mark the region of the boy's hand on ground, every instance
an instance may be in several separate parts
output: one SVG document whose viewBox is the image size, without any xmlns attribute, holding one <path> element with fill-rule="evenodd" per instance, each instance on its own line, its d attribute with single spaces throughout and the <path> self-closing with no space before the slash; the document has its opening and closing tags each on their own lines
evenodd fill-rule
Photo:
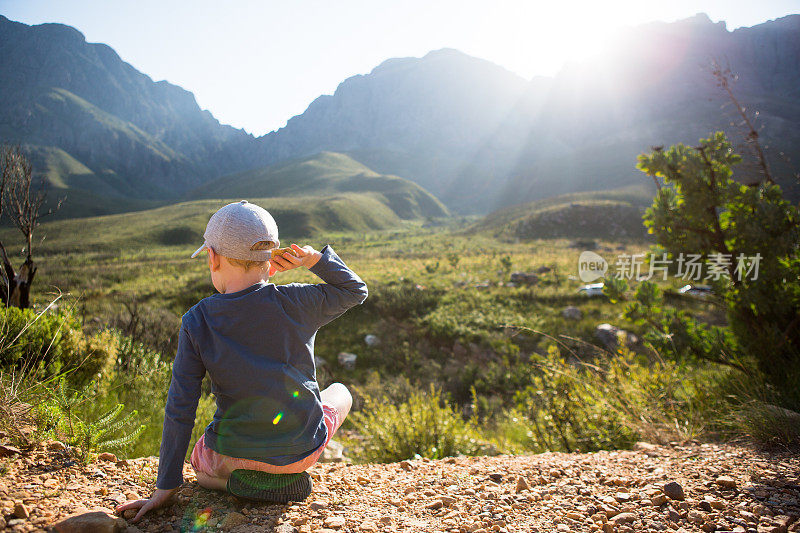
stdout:
<svg viewBox="0 0 800 533">
<path fill-rule="evenodd" d="M 322 254 L 308 245 L 301 247 L 293 243 L 291 247 L 297 255 L 287 254 L 270 259 L 270 275 L 274 275 L 275 272 L 281 272 L 300 267 L 312 268 L 317 263 Z"/>
<path fill-rule="evenodd" d="M 138 509 L 139 511 L 131 521 L 133 523 L 137 522 L 148 512 L 165 504 L 169 499 L 177 490 L 177 488 L 168 490 L 156 489 L 150 499 L 142 500 L 130 501 L 116 507 L 115 512 L 119 514 L 129 509 Z"/>
</svg>

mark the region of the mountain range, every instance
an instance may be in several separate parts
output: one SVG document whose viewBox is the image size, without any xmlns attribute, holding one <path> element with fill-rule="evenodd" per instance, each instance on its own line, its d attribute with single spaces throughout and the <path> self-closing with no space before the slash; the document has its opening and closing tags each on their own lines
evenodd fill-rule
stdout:
<svg viewBox="0 0 800 533">
<path fill-rule="evenodd" d="M 123 61 L 108 45 L 88 43 L 78 30 L 61 24 L 26 25 L 0 16 L 0 142 L 21 143 L 55 195 L 67 194 L 63 217 L 127 211 L 193 199 L 337 194 L 352 190 L 371 194 L 401 218 L 440 216 L 448 212 L 479 213 L 565 193 L 611 189 L 641 183 L 645 176 L 635 170 L 636 155 L 657 144 L 692 143 L 716 129 L 726 129 L 739 144 L 743 142 L 740 120 L 709 71 L 714 59 L 739 76 L 733 90 L 749 111 L 757 110 L 762 139 L 776 175 L 791 197 L 800 198 L 800 188 L 792 174 L 800 153 L 800 14 L 733 31 L 701 14 L 675 23 L 651 23 L 624 31 L 611 45 L 588 60 L 567 64 L 555 77 L 526 80 L 493 63 L 450 49 L 435 50 L 421 58 L 390 58 L 368 73 L 345 79 L 332 95 L 322 95 L 280 129 L 258 138 L 220 122 L 198 106 L 191 92 L 163 81 L 156 82 Z"/>
</svg>

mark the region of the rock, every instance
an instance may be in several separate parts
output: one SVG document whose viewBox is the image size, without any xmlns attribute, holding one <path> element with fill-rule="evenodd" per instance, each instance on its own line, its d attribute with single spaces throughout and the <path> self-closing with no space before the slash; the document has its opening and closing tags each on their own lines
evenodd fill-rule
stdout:
<svg viewBox="0 0 800 533">
<path fill-rule="evenodd" d="M 663 491 L 666 496 L 673 500 L 681 501 L 685 500 L 685 494 L 683 488 L 679 483 L 675 482 L 669 482 L 663 486 Z"/>
<path fill-rule="evenodd" d="M 51 451 L 62 451 L 66 449 L 66 446 L 61 442 L 56 440 L 54 441 L 50 441 L 47 445 L 47 449 Z"/>
<path fill-rule="evenodd" d="M 323 524 L 325 528 L 338 529 L 345 527 L 346 522 L 345 518 L 340 516 L 333 516 L 325 519 Z"/>
<path fill-rule="evenodd" d="M 702 513 L 698 511 L 693 510 L 688 513 L 687 517 L 688 521 L 696 525 L 701 524 L 705 521 Z"/>
<path fill-rule="evenodd" d="M 108 452 L 103 452 L 98 455 L 98 460 L 101 461 L 112 462 L 116 463 L 117 462 L 117 458 L 115 454 Z"/>
<path fill-rule="evenodd" d="M 724 475 L 716 478 L 715 483 L 723 488 L 728 489 L 736 489 L 737 484 L 735 479 L 729 476 Z"/>
<path fill-rule="evenodd" d="M 133 509 L 126 509 L 123 513 L 123 517 L 127 520 L 133 519 L 136 515 L 137 514 L 137 510 Z"/>
<path fill-rule="evenodd" d="M 5 457 L 13 455 L 21 454 L 21 451 L 17 448 L 13 446 L 9 445 L 4 445 L 0 444 L 0 457 Z"/>
<path fill-rule="evenodd" d="M 488 476 L 493 482 L 498 483 L 502 482 L 503 476 L 501 473 L 492 473 Z"/>
<path fill-rule="evenodd" d="M 643 452 L 649 455 L 654 456 L 659 455 L 659 446 L 643 441 L 639 441 L 634 444 L 633 449 L 637 451 Z"/>
<path fill-rule="evenodd" d="M 127 526 L 126 522 L 123 518 L 111 516 L 105 512 L 99 511 L 87 512 L 73 515 L 58 523 L 54 526 L 54 531 L 58 533 L 117 533 L 124 530 Z"/>
<path fill-rule="evenodd" d="M 651 502 L 653 506 L 659 507 L 667 502 L 668 500 L 667 496 L 663 494 L 656 494 L 651 498 Z"/>
<path fill-rule="evenodd" d="M 611 521 L 613 524 L 618 525 L 630 523 L 636 520 L 636 515 L 633 513 L 625 512 L 617 515 L 612 518 Z"/>
<path fill-rule="evenodd" d="M 346 352 L 340 352 L 337 356 L 337 358 L 339 365 L 346 369 L 354 369 L 356 365 L 357 355 L 352 353 Z"/>
<path fill-rule="evenodd" d="M 577 307 L 573 306 L 569 306 L 562 309 L 561 314 L 563 317 L 572 320 L 580 320 L 583 314 L 581 310 Z"/>
<path fill-rule="evenodd" d="M 356 480 L 359 484 L 364 485 L 370 483 L 370 480 L 366 477 L 362 475 L 359 475 Z"/>
<path fill-rule="evenodd" d="M 426 508 L 429 509 L 434 510 L 442 508 L 444 506 L 443 502 L 439 499 L 438 499 L 425 505 Z"/>
<path fill-rule="evenodd" d="M 413 468 L 412 464 L 409 461 L 405 460 L 400 462 L 400 466 L 403 470 L 407 471 L 411 471 Z"/>
<path fill-rule="evenodd" d="M 220 524 L 220 528 L 226 531 L 238 526 L 249 522 L 248 518 L 242 514 L 238 512 L 230 512 L 223 518 Z"/>
<path fill-rule="evenodd" d="M 364 340 L 367 345 L 367 346 L 372 347 L 376 346 L 380 344 L 380 340 L 377 336 L 372 334 L 369 334 L 364 337 Z"/>
<path fill-rule="evenodd" d="M 319 500 L 315 500 L 310 503 L 309 506 L 312 510 L 317 511 L 327 508 L 327 503 L 323 501 Z"/>
<path fill-rule="evenodd" d="M 518 285 L 525 285 L 529 286 L 538 284 L 539 280 L 539 276 L 534 273 L 518 272 L 514 272 L 510 274 L 510 281 Z"/>
<path fill-rule="evenodd" d="M 607 323 L 603 323 L 598 325 L 595 330 L 595 335 L 608 350 L 616 350 L 620 342 L 624 337 L 626 346 L 630 346 L 637 343 L 638 339 L 635 335 L 615 326 Z"/>
<path fill-rule="evenodd" d="M 14 507 L 14 511 L 13 513 L 15 517 L 22 519 L 27 519 L 30 515 L 30 511 L 26 505 L 22 503 L 16 503 Z"/>
<path fill-rule="evenodd" d="M 277 526 L 273 529 L 273 533 L 297 533 L 297 528 L 292 525 L 283 523 Z"/>
<path fill-rule="evenodd" d="M 523 476 L 519 476 L 517 479 L 516 486 L 516 493 L 518 494 L 526 490 L 530 490 L 530 487 L 527 481 Z"/>
<path fill-rule="evenodd" d="M 359 531 L 367 533 L 376 533 L 379 531 L 376 523 L 369 521 L 364 521 L 360 526 Z"/>
</svg>

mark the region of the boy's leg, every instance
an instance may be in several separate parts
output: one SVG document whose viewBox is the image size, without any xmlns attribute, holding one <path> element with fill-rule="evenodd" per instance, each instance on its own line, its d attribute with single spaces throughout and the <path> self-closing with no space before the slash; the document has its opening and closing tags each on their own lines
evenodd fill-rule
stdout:
<svg viewBox="0 0 800 533">
<path fill-rule="evenodd" d="M 208 489 L 225 491 L 227 486 L 227 479 L 220 478 L 211 476 L 205 473 L 200 471 L 196 471 L 196 475 L 198 483 L 203 487 Z"/>
<path fill-rule="evenodd" d="M 342 421 L 346 418 L 349 413 L 352 406 L 352 397 L 350 392 L 345 385 L 338 383 L 334 383 L 320 392 L 321 399 L 323 403 L 331 405 L 336 408 Z"/>
</svg>

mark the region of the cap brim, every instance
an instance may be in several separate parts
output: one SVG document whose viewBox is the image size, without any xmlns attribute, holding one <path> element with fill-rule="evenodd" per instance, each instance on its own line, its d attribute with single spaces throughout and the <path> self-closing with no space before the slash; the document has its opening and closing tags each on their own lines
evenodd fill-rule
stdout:
<svg viewBox="0 0 800 533">
<path fill-rule="evenodd" d="M 194 258 L 204 250 L 208 247 L 207 246 L 205 242 L 201 247 L 196 250 L 191 256 L 191 258 Z"/>
</svg>

